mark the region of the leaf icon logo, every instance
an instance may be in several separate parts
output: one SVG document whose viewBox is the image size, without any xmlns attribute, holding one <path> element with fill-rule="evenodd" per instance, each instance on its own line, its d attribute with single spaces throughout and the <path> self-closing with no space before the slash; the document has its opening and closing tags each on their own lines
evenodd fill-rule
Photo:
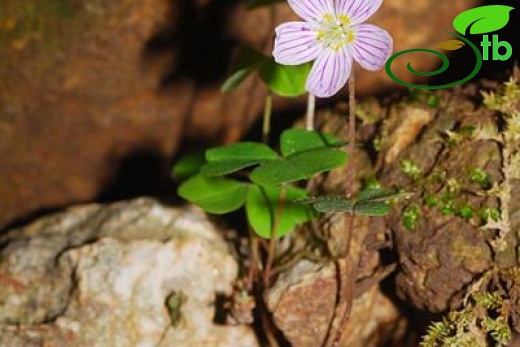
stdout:
<svg viewBox="0 0 520 347">
<path fill-rule="evenodd" d="M 437 46 L 437 48 L 440 48 L 446 50 L 457 50 L 465 46 L 465 43 L 463 41 L 459 40 L 449 40 L 441 42 Z"/>
<path fill-rule="evenodd" d="M 510 18 L 510 13 L 514 8 L 509 6 L 501 5 L 489 5 L 475 8 L 462 13 L 455 18 L 453 25 L 456 30 L 463 35 L 466 35 L 467 28 L 470 28 L 470 34 L 484 34 L 496 31 L 506 26 Z"/>
</svg>

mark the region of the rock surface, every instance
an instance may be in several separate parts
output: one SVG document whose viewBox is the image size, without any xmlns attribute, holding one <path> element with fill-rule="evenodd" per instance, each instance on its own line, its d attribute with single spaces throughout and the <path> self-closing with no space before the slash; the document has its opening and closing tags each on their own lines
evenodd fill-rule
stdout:
<svg viewBox="0 0 520 347">
<path fill-rule="evenodd" d="M 484 124 L 496 124 L 496 115 L 483 106 L 475 108 L 475 101 L 483 87 L 474 85 L 452 92 L 441 92 L 436 95 L 441 98 L 439 105 L 435 108 L 408 101 L 392 106 L 392 110 L 383 127 L 383 132 L 393 133 L 403 125 L 403 109 L 418 110 L 407 114 L 409 118 L 418 118 L 417 112 L 434 112 L 434 117 L 411 134 L 409 144 L 405 147 L 392 140 L 388 143 L 382 143 L 381 157 L 385 157 L 397 146 L 401 149 L 387 160 L 380 173 L 381 182 L 386 185 L 396 185 L 414 193 L 414 197 L 408 202 L 400 205 L 387 219 L 388 227 L 393 231 L 396 249 L 399 256 L 400 269 L 396 278 L 397 290 L 401 297 L 419 309 L 437 313 L 458 308 L 469 284 L 492 266 L 509 267 L 516 265 L 514 252 L 495 252 L 491 246 L 494 232 L 481 228 L 481 212 L 486 209 L 499 208 L 499 202 L 495 196 L 478 193 L 484 191 L 477 183 L 471 181 L 472 172 L 477 169 L 485 172 L 491 182 L 502 182 L 501 151 L 495 141 L 473 140 L 469 135 L 463 136 L 464 129 L 477 129 Z M 420 216 L 415 227 L 411 229 L 405 227 L 403 215 L 412 208 L 417 208 Z M 420 178 L 415 182 L 403 169 L 402 163 L 405 159 L 420 169 Z M 510 206 L 511 215 L 515 215 L 520 207 L 515 199 Z M 471 210 L 471 218 L 464 218 L 460 211 L 464 206 Z M 512 218 L 512 230 L 518 230 L 520 219 Z M 513 187 L 513 197 L 520 187 L 516 181 Z M 509 243 L 516 244 L 515 236 L 510 235 Z M 426 202 L 428 198 L 436 201 L 431 206 Z"/>
<path fill-rule="evenodd" d="M 372 248 L 376 242 L 376 238 L 383 236 L 371 231 L 383 231 L 381 220 L 356 218 L 349 257 L 333 262 L 324 257 L 322 264 L 306 260 L 302 260 L 281 273 L 273 285 L 266 293 L 266 301 L 276 324 L 293 347 L 331 346 L 345 310 L 349 310 L 349 320 L 341 327 L 343 331 L 339 347 L 363 347 L 398 346 L 407 326 L 407 321 L 393 302 L 384 295 L 378 285 L 380 279 L 377 279 L 381 264 L 379 253 Z M 314 224 L 313 231 L 301 229 L 294 239 L 295 245 L 305 242 L 308 248 L 321 246 L 307 237 L 313 232 L 321 234 L 320 240 L 329 240 L 327 246 L 331 255 L 338 256 L 344 246 L 345 224 L 343 216 L 337 214 L 321 216 Z M 338 289 L 338 283 L 347 288 L 347 292 Z M 340 272 L 343 280 L 338 282 Z"/>
<path fill-rule="evenodd" d="M 55 346 L 143 347 L 166 346 L 190 347 L 195 346 L 241 346 L 246 347 L 257 346 L 256 337 L 248 326 L 227 326 L 214 323 L 216 294 L 230 295 L 238 267 L 223 239 L 201 212 L 195 209 L 170 209 L 146 198 L 104 206 L 92 205 L 76 207 L 55 215 L 41 219 L 26 227 L 11 232 L 0 239 L 0 347 Z"/>
<path fill-rule="evenodd" d="M 518 240 L 515 231 L 508 234 L 504 249 L 492 248 L 497 230 L 483 228 L 482 212 L 502 206 L 490 188 L 503 180 L 502 153 L 496 142 L 485 137 L 475 139 L 472 134 L 499 124 L 499 116 L 485 107 L 475 106 L 480 90 L 495 88 L 495 84 L 483 82 L 450 91 L 413 93 L 399 101 L 390 102 L 386 108 L 371 99 L 359 106 L 358 116 L 364 121 L 358 130 L 356 141 L 376 148 L 371 159 L 367 150 L 358 147 L 354 154 L 356 176 L 355 189 L 359 189 L 363 180 L 374 177 L 385 187 L 398 187 L 414 195 L 397 203 L 386 218 L 357 216 L 352 231 L 349 257 L 341 259 L 343 277 L 348 285 L 346 290 L 339 291 L 337 267 L 329 259 L 341 255 L 344 248 L 346 226 L 341 214 L 322 215 L 310 226 L 303 227 L 281 246 L 281 260 L 287 259 L 283 253 L 285 247 L 295 253 L 310 254 L 321 261 L 302 260 L 289 265 L 282 263 L 283 270 L 267 293 L 266 300 L 276 323 L 294 347 L 330 346 L 330 331 L 334 331 L 335 305 L 345 310 L 343 295 L 353 299 L 349 318 L 343 329 L 341 346 L 402 346 L 403 330 L 407 323 L 394 304 L 378 289 L 378 270 L 387 262 L 397 264 L 394 275 L 384 287 L 421 312 L 424 321 L 418 321 L 417 325 L 428 323 L 425 312 L 437 314 L 460 308 L 470 285 L 492 267 L 507 268 L 518 266 L 517 251 Z M 346 174 L 344 167 L 314 180 L 309 185 L 314 196 L 343 194 Z M 344 119 L 344 106 L 340 105 L 338 109 L 321 113 L 317 121 L 320 129 L 330 133 L 338 132 Z M 520 191 L 519 181 L 512 179 L 509 207 L 512 231 L 520 229 L 520 202 L 514 198 Z M 486 188 L 472 179 L 474 170 L 480 170 L 489 178 Z M 386 239 L 393 248 L 383 256 L 376 248 Z M 406 168 L 405 161 L 418 169 L 416 178 Z M 418 212 L 411 225 L 409 221 L 415 208 Z"/>
<path fill-rule="evenodd" d="M 269 52 L 275 24 L 295 18 L 285 3 L 277 5 L 272 16 L 269 9 L 246 10 L 238 1 L 116 0 L 107 5 L 103 0 L 52 0 L 5 0 L 0 3 L 0 152 L 2 163 L 0 167 L 0 229 L 20 218 L 44 209 L 60 207 L 73 203 L 89 201 L 99 196 L 115 178 L 122 174 L 131 175 L 128 189 L 136 195 L 162 192 L 168 176 L 169 160 L 183 140 L 230 142 L 240 138 L 260 113 L 266 90 L 254 79 L 250 79 L 238 90 L 228 95 L 219 94 L 218 88 L 226 74 L 235 44 L 249 44 Z M 394 37 L 396 51 L 416 47 L 432 48 L 445 37 L 439 37 L 440 30 L 449 29 L 456 14 L 478 4 L 479 0 L 418 2 L 411 6 L 404 0 L 386 1 L 372 21 L 389 30 Z M 383 72 L 371 73 L 358 71 L 357 84 L 360 92 L 371 95 L 395 86 Z M 435 57 L 419 54 L 410 56 L 413 68 L 426 72 L 438 62 Z M 283 108 L 300 100 L 277 100 L 274 105 Z M 134 190 L 150 182 L 158 185 L 145 192 Z M 406 66 L 406 61 L 396 61 L 397 74 Z"/>
<path fill-rule="evenodd" d="M 267 294 L 269 308 L 273 311 L 275 322 L 282 331 L 293 347 L 322 346 L 325 340 L 329 341 L 328 347 L 336 332 L 335 328 L 330 330 L 332 321 L 339 318 L 334 316 L 336 298 L 338 294 L 336 269 L 334 265 L 323 267 L 316 266 L 304 261 L 300 263 L 282 276 Z M 343 328 L 342 338 L 338 346 L 353 347 L 399 346 L 396 342 L 405 334 L 407 322 L 393 302 L 383 294 L 375 283 L 354 300 L 350 312 L 351 318 Z M 341 305 L 340 314 L 346 308 Z M 351 276 L 349 280 L 356 280 Z"/>
</svg>

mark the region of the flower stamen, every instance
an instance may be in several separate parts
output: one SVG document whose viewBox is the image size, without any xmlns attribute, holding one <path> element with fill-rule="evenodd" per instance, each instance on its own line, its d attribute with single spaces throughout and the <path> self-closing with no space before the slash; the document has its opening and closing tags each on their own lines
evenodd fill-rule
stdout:
<svg viewBox="0 0 520 347">
<path fill-rule="evenodd" d="M 354 39 L 354 32 L 349 28 L 350 21 L 349 17 L 345 15 L 336 16 L 329 14 L 324 14 L 322 21 L 318 23 L 317 39 L 322 42 L 324 46 L 336 51 L 338 51 L 355 40 Z"/>
</svg>

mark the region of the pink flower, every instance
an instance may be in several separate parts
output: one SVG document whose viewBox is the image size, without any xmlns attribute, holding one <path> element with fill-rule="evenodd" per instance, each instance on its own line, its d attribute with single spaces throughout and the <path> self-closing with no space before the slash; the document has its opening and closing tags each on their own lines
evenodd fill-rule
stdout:
<svg viewBox="0 0 520 347">
<path fill-rule="evenodd" d="M 285 65 L 298 65 L 315 60 L 305 88 L 312 94 L 319 97 L 330 97 L 337 93 L 346 83 L 351 73 L 353 60 L 357 61 L 363 68 L 372 71 L 380 70 L 392 54 L 393 46 L 393 41 L 388 32 L 374 25 L 363 23 L 378 10 L 383 0 L 287 0 L 290 6 L 305 22 L 294 21 L 281 24 L 276 29 L 276 35 L 273 55 L 276 62 Z"/>
</svg>

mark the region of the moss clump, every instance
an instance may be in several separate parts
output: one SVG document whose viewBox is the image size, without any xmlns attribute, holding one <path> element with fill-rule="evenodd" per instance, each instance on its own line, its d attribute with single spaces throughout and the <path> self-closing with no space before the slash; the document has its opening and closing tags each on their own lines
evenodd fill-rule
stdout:
<svg viewBox="0 0 520 347">
<path fill-rule="evenodd" d="M 442 321 L 433 323 L 429 328 L 420 345 L 422 347 L 459 347 L 488 346 L 499 347 L 507 345 L 511 341 L 513 328 L 512 323 L 518 319 L 516 311 L 512 306 L 516 303 L 510 299 L 518 296 L 520 288 L 520 267 L 502 270 L 494 269 L 487 272 L 475 283 L 471 286 L 464 301 L 465 305 L 461 310 L 450 312 Z"/>
</svg>

